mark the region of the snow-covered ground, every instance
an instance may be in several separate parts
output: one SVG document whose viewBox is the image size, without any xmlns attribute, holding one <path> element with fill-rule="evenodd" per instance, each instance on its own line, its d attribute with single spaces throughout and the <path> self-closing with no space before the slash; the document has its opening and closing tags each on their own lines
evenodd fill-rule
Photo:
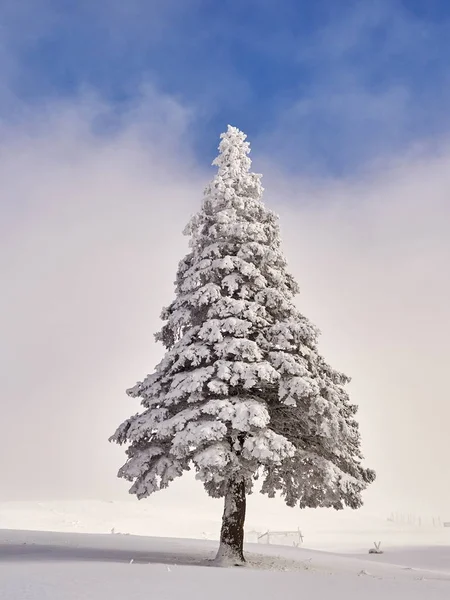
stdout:
<svg viewBox="0 0 450 600">
<path fill-rule="evenodd" d="M 211 564 L 218 544 L 212 539 L 189 540 L 189 536 L 215 538 L 218 530 L 217 515 L 202 514 L 197 519 L 148 502 L 49 502 L 45 503 L 0 503 L 0 600 L 149 600 L 246 599 L 252 595 L 259 600 L 280 597 L 296 599 L 302 597 L 339 600 L 409 600 L 450 598 L 450 531 L 440 528 L 407 528 L 360 513 L 336 513 L 328 511 L 301 512 L 306 539 L 303 547 L 247 544 L 249 564 L 246 568 L 219 569 Z M 254 525 L 261 528 L 284 525 L 275 515 L 257 515 Z M 380 555 L 369 555 L 367 551 L 375 539 L 383 542 L 385 553 Z M 174 535 L 177 530 L 179 539 L 155 535 Z M 327 552 L 311 548 L 323 547 Z"/>
<path fill-rule="evenodd" d="M 249 566 L 244 568 L 222 569 L 210 565 L 217 545 L 212 541 L 111 535 L 13 531 L 3 530 L 0 534 L 0 598 L 7 600 L 133 600 L 149 599 L 162 600 L 243 599 L 254 597 L 260 600 L 278 597 L 289 599 L 304 597 L 339 600 L 391 600 L 448 599 L 450 595 L 450 552 L 448 547 L 396 550 L 380 556 L 358 555 L 348 556 L 297 548 L 255 545 L 248 545 Z"/>
</svg>

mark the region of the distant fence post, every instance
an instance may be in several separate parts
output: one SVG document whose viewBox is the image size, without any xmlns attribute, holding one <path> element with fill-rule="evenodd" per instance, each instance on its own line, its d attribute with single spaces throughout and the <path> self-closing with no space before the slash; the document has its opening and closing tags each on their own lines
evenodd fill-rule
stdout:
<svg viewBox="0 0 450 600">
<path fill-rule="evenodd" d="M 268 530 L 264 533 L 258 536 L 258 543 L 262 543 L 271 544 L 275 538 L 275 544 L 285 545 L 289 545 L 291 544 L 286 544 L 286 540 L 292 540 L 292 545 L 296 547 L 300 546 L 303 542 L 304 537 L 299 527 L 296 531 L 272 531 Z M 281 537 L 281 541 L 279 541 Z"/>
</svg>

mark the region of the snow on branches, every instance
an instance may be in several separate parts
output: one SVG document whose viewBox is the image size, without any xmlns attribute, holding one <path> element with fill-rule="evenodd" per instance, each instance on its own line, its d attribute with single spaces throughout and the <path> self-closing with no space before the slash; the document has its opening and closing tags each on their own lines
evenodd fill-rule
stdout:
<svg viewBox="0 0 450 600">
<path fill-rule="evenodd" d="M 120 444 L 127 444 L 128 459 L 118 475 L 134 482 L 130 492 L 142 498 L 166 486 L 174 479 L 193 467 L 210 495 L 225 496 L 228 482 L 244 481 L 246 493 L 251 492 L 254 479 L 262 477 L 262 492 L 272 496 L 279 492 L 289 505 L 309 506 L 358 507 L 361 503 L 361 493 L 374 478 L 374 473 L 362 466 L 358 425 L 355 419 L 356 407 L 351 403 L 344 387 L 349 378 L 330 367 L 318 352 L 318 331 L 294 306 L 294 297 L 298 292 L 298 285 L 288 271 L 281 247 L 278 219 L 262 202 L 261 176 L 250 171 L 249 145 L 244 134 L 233 126 L 221 135 L 216 175 L 206 188 L 201 209 L 190 221 L 185 230 L 190 239 L 190 251 L 179 263 L 174 300 L 161 314 L 164 324 L 156 339 L 162 342 L 166 351 L 155 371 L 128 391 L 129 395 L 140 400 L 144 410 L 123 423 L 111 439 Z"/>
</svg>

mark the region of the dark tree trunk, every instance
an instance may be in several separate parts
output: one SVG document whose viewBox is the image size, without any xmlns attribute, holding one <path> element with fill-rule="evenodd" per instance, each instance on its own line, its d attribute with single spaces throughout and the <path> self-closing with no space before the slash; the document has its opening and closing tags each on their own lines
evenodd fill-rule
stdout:
<svg viewBox="0 0 450 600">
<path fill-rule="evenodd" d="M 239 565 L 243 564 L 245 560 L 243 552 L 244 538 L 244 525 L 246 513 L 246 501 L 245 484 L 243 480 L 230 480 L 225 497 L 224 508 L 220 538 L 220 544 L 217 556 L 216 561 L 226 564 Z"/>
</svg>

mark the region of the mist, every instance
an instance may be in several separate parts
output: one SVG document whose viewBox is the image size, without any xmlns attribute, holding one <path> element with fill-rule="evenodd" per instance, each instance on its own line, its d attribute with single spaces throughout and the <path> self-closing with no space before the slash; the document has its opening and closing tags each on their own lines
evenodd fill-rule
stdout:
<svg viewBox="0 0 450 600">
<path fill-rule="evenodd" d="M 124 450 L 108 443 L 108 438 L 123 419 L 140 409 L 137 403 L 126 396 L 125 390 L 151 371 L 162 355 L 162 348 L 153 341 L 161 309 L 172 300 L 176 265 L 188 248 L 181 231 L 190 216 L 200 205 L 204 186 L 213 173 L 208 164 L 199 164 L 186 136 L 189 114 L 178 103 L 152 92 L 146 94 L 112 131 L 97 127 L 110 108 L 89 96 L 36 108 L 25 118 L 0 130 L 0 260 L 3 284 L 0 299 L 0 350 L 3 433 L 0 439 L 1 500 L 126 498 L 127 484 L 115 476 L 124 459 Z M 352 179 L 309 179 L 284 170 L 265 148 L 264 155 L 253 145 L 254 169 L 264 173 L 265 202 L 279 214 L 286 256 L 302 290 L 297 305 L 322 330 L 321 351 L 330 363 L 353 377 L 349 389 L 353 401 L 358 404 L 365 462 L 377 471 L 378 479 L 364 496 L 368 509 L 384 512 L 400 508 L 428 513 L 446 510 L 450 495 L 450 485 L 447 473 L 449 405 L 445 373 L 449 357 L 450 320 L 448 315 L 450 240 L 448 234 L 450 212 L 448 199 L 450 150 L 444 143 L 438 151 L 426 151 L 382 164 Z M 202 496 L 201 485 L 188 478 L 163 493 L 174 502 Z M 276 499 L 269 506 L 282 506 Z"/>
</svg>

